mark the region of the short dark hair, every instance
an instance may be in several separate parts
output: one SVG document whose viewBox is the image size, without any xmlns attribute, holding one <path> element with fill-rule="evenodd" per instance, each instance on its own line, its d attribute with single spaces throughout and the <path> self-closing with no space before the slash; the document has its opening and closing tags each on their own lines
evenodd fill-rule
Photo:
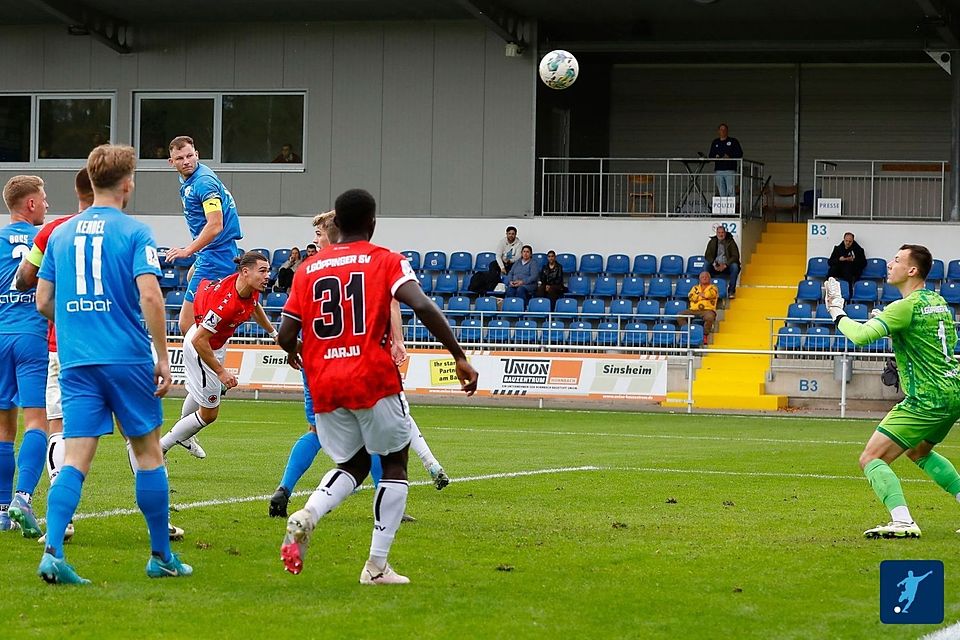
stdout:
<svg viewBox="0 0 960 640">
<path fill-rule="evenodd" d="M 551 254 L 555 256 L 556 256 L 556 252 L 553 250 L 549 250 L 546 255 L 549 257 Z"/>
<path fill-rule="evenodd" d="M 849 237 L 855 238 L 855 236 L 851 231 L 850 233 L 849 231 L 844 233 L 843 237 L 846 238 L 846 236 L 851 236 Z"/>
<path fill-rule="evenodd" d="M 718 128 L 723 127 L 729 128 L 727 124 L 728 123 L 722 122 L 720 124 L 719 122 Z"/>
<path fill-rule="evenodd" d="M 172 139 L 168 146 L 170 152 L 177 150 L 187 145 L 195 147 L 194 140 L 189 136 L 182 135 L 176 137 Z"/>
<path fill-rule="evenodd" d="M 523 245 L 521 249 L 521 253 L 524 250 L 529 249 L 532 254 L 533 252 L 532 246 L 528 245 Z"/>
<path fill-rule="evenodd" d="M 509 233 L 510 231 L 517 232 L 517 228 L 514 226 L 509 226 L 506 228 L 506 232 Z"/>
<path fill-rule="evenodd" d="M 929 273 L 932 267 L 933 258 L 931 253 L 925 246 L 914 244 L 903 244 L 899 250 L 906 250 L 910 252 L 910 258 L 917 270 L 920 277 L 925 280 Z"/>
<path fill-rule="evenodd" d="M 314 243 L 309 243 L 306 247 L 307 250 L 312 249 L 316 251 L 318 249 L 316 244 Z"/>
<path fill-rule="evenodd" d="M 269 264 L 269 262 L 263 254 L 257 251 L 248 251 L 243 254 L 234 258 L 234 262 L 238 265 L 238 271 L 243 268 L 248 268 L 255 267 L 256 263 L 262 261 Z"/>
<path fill-rule="evenodd" d="M 77 194 L 80 199 L 87 200 L 92 199 L 94 195 L 90 177 L 85 165 L 75 174 L 75 189 Z"/>
<path fill-rule="evenodd" d="M 335 222 L 343 235 L 365 231 L 371 220 L 375 217 L 376 209 L 376 202 L 373 196 L 367 191 L 363 189 L 351 189 L 338 196 L 335 202 Z"/>
</svg>

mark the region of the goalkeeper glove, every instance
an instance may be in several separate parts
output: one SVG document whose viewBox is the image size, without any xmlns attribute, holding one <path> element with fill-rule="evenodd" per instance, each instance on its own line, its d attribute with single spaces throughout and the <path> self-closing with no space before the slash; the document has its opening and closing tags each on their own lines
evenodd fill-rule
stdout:
<svg viewBox="0 0 960 640">
<path fill-rule="evenodd" d="M 842 295 L 840 285 L 836 279 L 831 277 L 826 280 L 824 284 L 824 298 L 827 309 L 832 319 L 836 322 L 839 318 L 847 316 L 843 309 L 845 302 Z"/>
</svg>

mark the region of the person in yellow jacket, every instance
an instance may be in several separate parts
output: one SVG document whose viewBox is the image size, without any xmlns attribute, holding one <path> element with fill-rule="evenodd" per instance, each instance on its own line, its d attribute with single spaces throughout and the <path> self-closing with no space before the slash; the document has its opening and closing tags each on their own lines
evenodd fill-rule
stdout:
<svg viewBox="0 0 960 640">
<path fill-rule="evenodd" d="M 698 284 L 693 287 L 688 294 L 689 309 L 684 313 L 702 318 L 704 322 L 704 343 L 713 329 L 716 319 L 716 310 L 719 294 L 717 286 L 712 283 L 709 271 L 704 271 L 699 274 Z M 688 322 L 689 318 L 680 315 L 678 319 L 678 325 L 683 326 Z"/>
</svg>

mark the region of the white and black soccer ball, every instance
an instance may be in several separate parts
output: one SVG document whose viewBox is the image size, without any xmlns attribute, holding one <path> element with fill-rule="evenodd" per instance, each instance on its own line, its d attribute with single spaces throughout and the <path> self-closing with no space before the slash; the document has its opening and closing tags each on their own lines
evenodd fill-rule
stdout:
<svg viewBox="0 0 960 640">
<path fill-rule="evenodd" d="M 539 76 L 546 86 L 556 90 L 561 90 L 570 87 L 576 80 L 579 74 L 579 66 L 575 57 L 570 53 L 564 50 L 553 50 L 545 55 L 539 63 Z"/>
</svg>

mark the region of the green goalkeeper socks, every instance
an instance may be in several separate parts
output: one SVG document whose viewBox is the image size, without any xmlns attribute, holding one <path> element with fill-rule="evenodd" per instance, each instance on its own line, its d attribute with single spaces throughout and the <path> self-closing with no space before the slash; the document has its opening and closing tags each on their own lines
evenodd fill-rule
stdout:
<svg viewBox="0 0 960 640">
<path fill-rule="evenodd" d="M 947 459 L 938 453 L 931 451 L 928 455 L 915 461 L 916 464 L 935 482 L 948 493 L 955 496 L 960 492 L 960 476 L 952 463 Z"/>
<path fill-rule="evenodd" d="M 881 459 L 875 459 L 866 465 L 863 471 L 870 484 L 877 496 L 890 511 L 897 507 L 905 507 L 906 503 L 900 481 L 888 464 Z"/>
</svg>

